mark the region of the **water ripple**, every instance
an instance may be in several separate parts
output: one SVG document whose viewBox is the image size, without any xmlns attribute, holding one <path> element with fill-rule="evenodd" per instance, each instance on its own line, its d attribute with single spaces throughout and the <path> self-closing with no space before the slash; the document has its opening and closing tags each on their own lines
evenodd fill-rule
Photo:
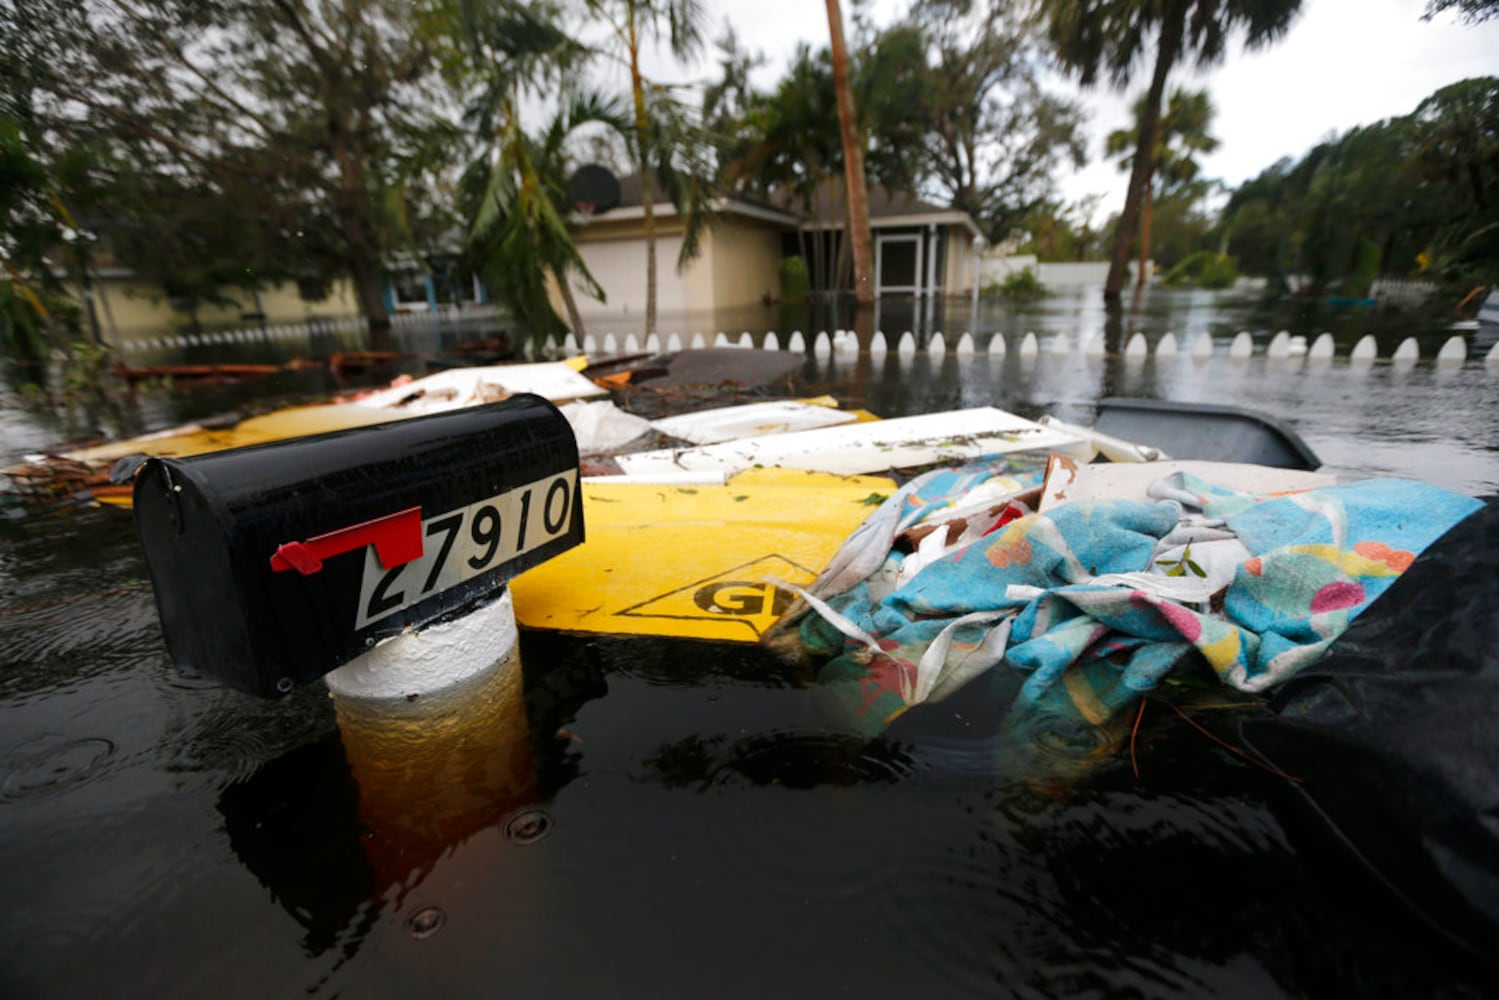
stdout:
<svg viewBox="0 0 1499 1000">
<path fill-rule="evenodd" d="M 114 741 L 101 737 L 62 740 L 59 736 L 33 742 L 7 757 L 3 763 L 3 777 L 0 781 L 0 801 L 17 802 L 47 798 L 60 794 L 93 779 L 117 752 Z"/>
</svg>

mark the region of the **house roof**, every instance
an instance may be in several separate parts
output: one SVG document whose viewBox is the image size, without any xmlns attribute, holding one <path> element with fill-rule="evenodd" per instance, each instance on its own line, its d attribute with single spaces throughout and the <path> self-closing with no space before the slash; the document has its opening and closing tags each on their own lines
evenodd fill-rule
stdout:
<svg viewBox="0 0 1499 1000">
<path fill-rule="evenodd" d="M 737 193 L 720 199 L 714 205 L 714 211 L 740 214 L 809 229 L 841 228 L 845 225 L 846 201 L 842 179 L 829 177 L 817 187 L 810 214 L 790 191 L 783 188 L 770 192 L 764 199 Z M 895 192 L 883 185 L 871 184 L 868 188 L 870 221 L 872 229 L 933 224 L 962 226 L 975 236 L 981 235 L 977 226 L 966 212 L 927 201 L 907 192 Z M 594 217 L 601 219 L 636 219 L 643 213 L 641 175 L 637 172 L 619 178 L 621 199 L 618 206 Z M 674 214 L 669 202 L 658 194 L 656 204 L 658 214 Z"/>
<path fill-rule="evenodd" d="M 768 201 L 739 194 L 717 198 L 711 205 L 712 211 L 722 214 L 737 214 L 794 227 L 800 220 L 797 214 Z M 620 200 L 618 205 L 592 217 L 601 220 L 631 219 L 643 216 L 643 187 L 641 174 L 637 172 L 619 178 Z M 659 215 L 675 215 L 675 209 L 661 193 L 660 185 L 656 189 L 655 212 Z"/>
<path fill-rule="evenodd" d="M 895 191 L 881 184 L 869 184 L 867 188 L 870 223 L 873 229 L 930 224 L 963 226 L 975 236 L 980 235 L 977 226 L 966 212 L 922 199 L 911 193 Z M 845 224 L 847 209 L 846 188 L 842 177 L 827 177 L 815 189 L 810 212 L 803 223 L 805 228 L 842 228 Z M 804 206 L 792 192 L 783 188 L 771 193 L 771 201 L 786 210 L 802 214 Z"/>
</svg>

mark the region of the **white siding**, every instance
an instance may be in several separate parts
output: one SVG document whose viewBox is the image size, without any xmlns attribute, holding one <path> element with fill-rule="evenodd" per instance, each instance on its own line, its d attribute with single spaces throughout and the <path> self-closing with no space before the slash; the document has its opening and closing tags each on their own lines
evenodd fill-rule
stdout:
<svg viewBox="0 0 1499 1000">
<path fill-rule="evenodd" d="M 644 240 L 638 238 L 579 243 L 578 249 L 591 273 L 607 295 L 607 302 L 601 303 L 578 294 L 579 309 L 585 314 L 642 315 L 645 309 L 646 289 Z M 657 308 L 659 314 L 686 311 L 689 307 L 687 283 L 676 271 L 676 263 L 682 241 L 680 236 L 666 236 L 657 238 Z"/>
</svg>

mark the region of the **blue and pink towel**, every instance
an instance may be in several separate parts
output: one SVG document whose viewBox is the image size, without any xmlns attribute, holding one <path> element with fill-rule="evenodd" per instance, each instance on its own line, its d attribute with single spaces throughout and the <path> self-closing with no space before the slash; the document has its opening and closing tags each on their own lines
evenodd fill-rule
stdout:
<svg viewBox="0 0 1499 1000">
<path fill-rule="evenodd" d="M 812 655 L 830 657 L 818 677 L 842 690 L 861 726 L 875 731 L 912 704 L 940 697 L 976 674 L 996 666 L 1028 675 L 1011 713 L 1043 712 L 1095 727 L 1116 718 L 1190 657 L 1200 656 L 1224 683 L 1245 692 L 1265 692 L 1313 661 L 1439 536 L 1482 505 L 1474 499 L 1417 482 L 1381 478 L 1274 497 L 1237 493 L 1179 473 L 1160 485 L 1161 502 L 1087 499 L 1008 521 L 993 504 L 994 528 L 929 563 L 891 589 L 905 555 L 888 547 L 895 534 L 963 507 L 963 495 L 981 483 L 999 480 L 1019 494 L 1035 477 L 1001 478 L 1001 468 L 991 464 L 922 477 L 870 519 L 884 530 L 850 537 L 861 558 L 834 560 L 845 572 L 825 574 L 809 593 L 814 612 L 801 618 L 798 636 Z M 1190 549 L 1170 544 L 1195 534 L 1234 552 L 1231 583 L 1212 590 Z M 869 542 L 885 545 L 881 566 L 853 583 L 852 562 L 874 567 Z"/>
</svg>

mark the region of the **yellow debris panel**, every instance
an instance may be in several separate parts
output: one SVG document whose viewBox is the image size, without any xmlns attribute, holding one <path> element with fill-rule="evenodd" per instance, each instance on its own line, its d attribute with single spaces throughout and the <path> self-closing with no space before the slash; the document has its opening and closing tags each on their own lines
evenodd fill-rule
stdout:
<svg viewBox="0 0 1499 1000">
<path fill-rule="evenodd" d="M 288 408 L 244 420 L 230 427 L 206 428 L 191 424 L 152 434 L 70 452 L 67 457 L 92 465 L 107 464 L 127 455 L 141 453 L 159 457 L 183 457 L 404 419 L 411 414 L 350 405 L 321 404 Z"/>
<path fill-rule="evenodd" d="M 886 477 L 837 475 L 802 470 L 766 468 L 746 470 L 722 485 L 691 486 L 586 482 L 583 487 L 586 543 L 517 577 L 511 585 L 517 619 L 522 626 L 568 631 L 654 635 L 754 643 L 794 598 L 777 580 L 804 586 L 812 582 L 842 542 L 897 486 Z"/>
</svg>

